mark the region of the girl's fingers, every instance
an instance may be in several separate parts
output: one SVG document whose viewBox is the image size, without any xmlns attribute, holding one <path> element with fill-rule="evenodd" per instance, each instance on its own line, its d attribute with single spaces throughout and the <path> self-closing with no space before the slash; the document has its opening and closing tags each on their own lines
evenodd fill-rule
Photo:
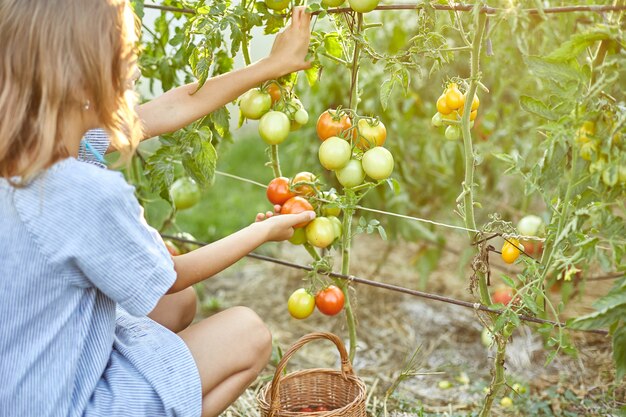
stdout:
<svg viewBox="0 0 626 417">
<path fill-rule="evenodd" d="M 280 214 L 281 209 L 282 209 L 281 205 L 276 204 L 275 206 L 274 204 L 274 211 L 276 214 Z"/>
<path fill-rule="evenodd" d="M 273 216 L 274 214 L 273 212 L 269 211 L 267 211 L 265 215 L 266 218 L 269 218 Z"/>
</svg>

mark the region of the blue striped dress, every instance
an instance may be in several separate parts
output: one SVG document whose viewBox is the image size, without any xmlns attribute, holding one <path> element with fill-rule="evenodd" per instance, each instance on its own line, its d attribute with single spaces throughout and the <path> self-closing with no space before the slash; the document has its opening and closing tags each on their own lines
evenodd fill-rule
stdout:
<svg viewBox="0 0 626 417">
<path fill-rule="evenodd" d="M 156 231 L 146 224 L 132 187 L 127 184 L 119 172 L 105 170 L 73 158 L 68 158 L 57 163 L 24 188 L 14 188 L 4 179 L 0 179 L 0 417 L 34 416 L 200 416 L 202 401 L 201 384 L 197 368 L 189 350 L 180 337 L 146 317 L 176 278 L 171 258 Z"/>
</svg>

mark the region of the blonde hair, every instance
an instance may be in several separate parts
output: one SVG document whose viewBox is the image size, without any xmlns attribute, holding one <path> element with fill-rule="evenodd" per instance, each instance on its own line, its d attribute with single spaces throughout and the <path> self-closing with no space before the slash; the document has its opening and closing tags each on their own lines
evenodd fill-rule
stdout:
<svg viewBox="0 0 626 417">
<path fill-rule="evenodd" d="M 109 132 L 112 144 L 122 153 L 124 161 L 128 159 L 138 144 L 141 132 L 134 106 L 135 98 L 130 85 L 136 52 L 125 22 L 128 11 L 126 0 L 0 0 L 0 38 L 3 42 L 0 51 L 0 177 L 20 176 L 26 182 L 57 161 L 69 156 L 61 132 L 68 116 L 78 114 L 89 99 L 102 127 Z"/>
</svg>

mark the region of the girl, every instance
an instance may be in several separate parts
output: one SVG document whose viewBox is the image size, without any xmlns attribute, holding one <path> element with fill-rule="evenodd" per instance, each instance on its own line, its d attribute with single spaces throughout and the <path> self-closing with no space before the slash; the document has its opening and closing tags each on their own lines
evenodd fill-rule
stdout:
<svg viewBox="0 0 626 417">
<path fill-rule="evenodd" d="M 304 61 L 308 48 L 310 37 L 309 29 L 310 17 L 304 11 L 303 7 L 294 8 L 292 24 L 277 36 L 269 57 L 242 69 L 233 71 L 207 80 L 199 91 L 197 82 L 172 89 L 155 99 L 140 105 L 136 109 L 142 129 L 140 140 L 146 139 L 175 131 L 231 102 L 248 90 L 264 81 L 277 78 L 288 73 L 307 68 L 309 64 Z M 194 318 L 196 309 L 196 298 L 194 289 L 190 287 L 183 291 L 163 297 L 153 311 L 148 316 L 176 333 L 188 326 Z M 79 149 L 78 159 L 105 168 L 102 155 L 116 150 L 115 143 L 111 147 L 108 135 L 103 129 L 95 129 L 87 132 L 83 144 Z M 139 72 L 135 71 L 134 78 L 139 77 Z"/>
<path fill-rule="evenodd" d="M 268 330 L 252 310 L 240 307 L 221 312 L 176 334 L 145 316 L 165 293 L 174 294 L 224 269 L 266 241 L 288 239 L 293 233 L 293 225 L 312 219 L 314 212 L 269 217 L 206 247 L 172 259 L 156 232 L 146 225 L 133 191 L 118 172 L 103 170 L 77 160 L 81 139 L 87 130 L 102 126 L 110 135 L 112 143 L 127 159 L 141 136 L 130 85 L 136 62 L 132 14 L 124 0 L 0 0 L 0 180 L 0 402 L 0 416 L 216 416 L 237 397 L 267 363 L 272 342 Z M 305 67 L 304 54 L 278 48 L 280 69 L 270 62 L 264 64 L 272 76 Z M 291 28 L 308 32 L 308 23 L 297 27 L 295 18 Z M 115 318 L 118 304 L 126 313 Z"/>
</svg>

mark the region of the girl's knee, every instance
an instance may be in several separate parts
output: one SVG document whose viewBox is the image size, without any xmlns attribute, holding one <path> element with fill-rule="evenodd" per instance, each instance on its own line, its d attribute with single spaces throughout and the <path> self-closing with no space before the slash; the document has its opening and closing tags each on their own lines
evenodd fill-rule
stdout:
<svg viewBox="0 0 626 417">
<path fill-rule="evenodd" d="M 233 307 L 228 310 L 231 314 L 237 315 L 238 330 L 241 334 L 241 340 L 249 342 L 248 345 L 251 350 L 250 356 L 258 359 L 262 363 L 261 367 L 265 366 L 271 354 L 272 348 L 272 338 L 270 330 L 260 317 L 254 311 L 247 307 L 239 306 Z"/>
</svg>

